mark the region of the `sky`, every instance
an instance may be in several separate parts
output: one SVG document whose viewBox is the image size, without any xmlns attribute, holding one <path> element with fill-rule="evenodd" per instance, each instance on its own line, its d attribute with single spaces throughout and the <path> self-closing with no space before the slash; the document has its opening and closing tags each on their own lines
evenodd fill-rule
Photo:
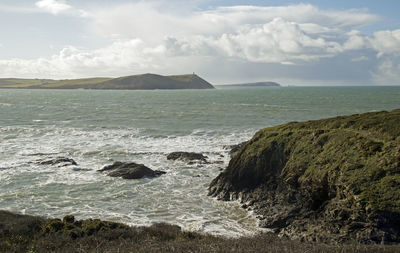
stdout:
<svg viewBox="0 0 400 253">
<path fill-rule="evenodd" d="M 152 0 L 144 1 L 122 0 L 0 0 L 0 78 L 41 78 L 62 79 L 92 77 L 114 77 L 146 73 L 153 73 L 166 75 L 195 73 L 214 84 L 221 84 L 264 81 L 275 81 L 285 85 L 400 85 L 400 0 L 330 0 L 278 1 L 234 0 L 230 1 L 192 0 Z"/>
</svg>

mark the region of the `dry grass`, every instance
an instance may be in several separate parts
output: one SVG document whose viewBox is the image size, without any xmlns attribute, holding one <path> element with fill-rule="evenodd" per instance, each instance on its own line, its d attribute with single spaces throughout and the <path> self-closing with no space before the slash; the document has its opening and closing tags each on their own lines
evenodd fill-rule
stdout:
<svg viewBox="0 0 400 253">
<path fill-rule="evenodd" d="M 177 226 L 162 223 L 147 227 L 130 227 L 120 224 L 95 220 L 73 221 L 65 217 L 63 221 L 54 219 L 45 219 L 37 217 L 13 214 L 5 211 L 0 211 L 0 252 L 21 252 L 38 253 L 51 252 L 70 253 L 77 252 L 81 253 L 92 252 L 144 252 L 148 253 L 155 252 L 344 252 L 400 252 L 400 245 L 363 245 L 359 244 L 331 245 L 316 243 L 308 243 L 279 238 L 273 234 L 262 234 L 252 237 L 244 237 L 234 239 L 183 231 Z M 81 229 L 92 226 L 92 233 L 81 233 L 78 237 L 66 232 L 70 229 Z M 56 221 L 58 225 L 51 231 L 47 228 Z"/>
</svg>

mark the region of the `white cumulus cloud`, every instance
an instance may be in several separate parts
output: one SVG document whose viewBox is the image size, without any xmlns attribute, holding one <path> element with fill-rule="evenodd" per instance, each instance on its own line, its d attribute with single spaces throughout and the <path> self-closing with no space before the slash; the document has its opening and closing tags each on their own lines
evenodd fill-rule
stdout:
<svg viewBox="0 0 400 253">
<path fill-rule="evenodd" d="M 85 50 L 70 46 L 63 48 L 59 53 L 47 58 L 42 58 L 31 60 L 18 59 L 0 60 L 0 76 L 14 76 L 32 78 L 36 77 L 63 78 L 76 78 L 84 76 L 88 76 L 88 72 L 93 76 L 112 76 L 136 73 L 152 69 L 157 69 L 161 59 L 160 55 L 165 51 L 163 47 L 147 48 L 144 42 L 136 38 L 132 40 L 115 42 L 107 47 L 95 50 Z"/>
<path fill-rule="evenodd" d="M 62 1 L 52 0 L 40 0 L 35 3 L 36 6 L 41 9 L 47 12 L 49 12 L 55 15 L 56 15 L 62 12 L 72 9 L 72 6 L 69 5 Z"/>
<path fill-rule="evenodd" d="M 373 48 L 378 52 L 378 56 L 381 56 L 385 54 L 395 54 L 400 56 L 400 29 L 396 30 L 390 31 L 379 31 L 375 32 L 373 37 L 370 39 L 370 43 L 371 43 Z"/>
<path fill-rule="evenodd" d="M 190 73 L 197 70 L 218 74 L 216 68 L 229 72 L 231 68 L 252 72 L 256 69 L 261 73 L 265 67 L 279 69 L 282 76 L 289 75 L 287 69 L 298 71 L 296 75 L 308 75 L 311 80 L 314 73 L 320 77 L 319 62 L 326 64 L 340 58 L 340 66 L 351 79 L 359 72 L 363 81 L 367 77 L 377 82 L 384 82 L 384 75 L 393 81 L 400 78 L 397 74 L 400 60 L 400 30 L 386 31 L 377 31 L 372 35 L 362 34 L 359 27 L 375 23 L 380 18 L 364 9 L 340 10 L 322 10 L 310 4 L 268 7 L 256 6 L 236 6 L 211 8 L 206 10 L 180 8 L 176 9 L 167 8 L 158 1 L 141 1 L 133 3 L 94 7 L 85 11 L 75 8 L 64 1 L 42 0 L 35 3 L 37 7 L 54 15 L 85 13 L 87 17 L 88 26 L 96 35 L 111 41 L 109 45 L 101 48 L 81 48 L 77 45 L 63 48 L 60 52 L 50 57 L 31 60 L 17 59 L 0 60 L 0 76 L 71 78 L 86 76 L 115 76 L 147 72 L 166 73 Z M 319 69 L 317 74 L 312 70 L 313 66 Z M 368 67 L 373 69 L 364 69 L 364 65 Z M 352 72 L 353 67 L 358 71 Z M 328 75 L 335 76 L 329 71 Z M 280 73 L 272 72 L 275 76 Z"/>
<path fill-rule="evenodd" d="M 73 15 L 81 17 L 90 17 L 90 13 L 89 12 L 82 9 L 78 9 L 68 4 L 64 1 L 60 0 L 40 0 L 35 3 L 36 7 L 45 12 L 50 13 L 54 15 L 62 14 L 66 14 Z"/>
<path fill-rule="evenodd" d="M 400 62 L 398 59 L 397 61 L 392 59 L 384 59 L 378 66 L 376 71 L 372 72 L 373 79 L 377 84 L 392 85 L 400 85 Z"/>
</svg>

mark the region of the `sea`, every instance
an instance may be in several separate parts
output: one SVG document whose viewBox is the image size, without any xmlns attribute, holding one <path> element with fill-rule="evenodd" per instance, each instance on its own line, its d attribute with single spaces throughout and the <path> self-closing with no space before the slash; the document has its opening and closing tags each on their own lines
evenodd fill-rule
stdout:
<svg viewBox="0 0 400 253">
<path fill-rule="evenodd" d="M 256 215 L 241 208 L 240 203 L 219 201 L 207 195 L 208 184 L 228 165 L 230 159 L 227 147 L 250 139 L 256 131 L 263 128 L 294 121 L 305 121 L 337 116 L 400 108 L 400 87 L 227 87 L 219 86 L 213 90 L 154 90 L 150 91 L 120 90 L 52 90 L 0 89 L 0 209 L 26 214 L 61 218 L 70 213 L 78 219 L 96 218 L 140 226 L 163 222 L 179 225 L 185 230 L 232 237 L 254 234 L 258 232 Z M 97 171 L 116 161 L 141 163 L 155 170 L 164 170 L 167 174 L 151 179 L 128 180 L 110 177 Z M 197 152 L 206 155 L 211 163 L 205 164 L 166 160 L 166 156 L 173 151 Z M 75 160 L 79 165 L 41 165 L 37 162 L 55 157 L 67 157 Z"/>
</svg>

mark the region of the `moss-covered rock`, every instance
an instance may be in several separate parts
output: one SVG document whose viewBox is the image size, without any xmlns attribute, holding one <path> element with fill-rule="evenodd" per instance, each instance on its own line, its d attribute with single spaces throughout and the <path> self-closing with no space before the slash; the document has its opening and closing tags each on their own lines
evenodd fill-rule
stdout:
<svg viewBox="0 0 400 253">
<path fill-rule="evenodd" d="M 90 236 L 99 232 L 115 230 L 120 229 L 127 229 L 128 226 L 120 223 L 98 220 L 100 219 L 91 219 L 75 221 L 75 217 L 71 215 L 67 215 L 62 220 L 57 218 L 53 219 L 48 219 L 44 225 L 42 225 L 42 231 L 44 234 L 57 233 L 61 233 L 70 237 L 74 239 L 85 236 Z"/>
<path fill-rule="evenodd" d="M 224 200 L 240 200 L 259 215 L 262 226 L 274 229 L 282 235 L 308 240 L 335 241 L 356 240 L 362 242 L 400 242 L 400 109 L 389 112 L 375 112 L 300 123 L 295 122 L 261 130 L 248 142 L 241 149 L 232 159 L 227 167 L 210 185 L 209 194 Z"/>
</svg>

